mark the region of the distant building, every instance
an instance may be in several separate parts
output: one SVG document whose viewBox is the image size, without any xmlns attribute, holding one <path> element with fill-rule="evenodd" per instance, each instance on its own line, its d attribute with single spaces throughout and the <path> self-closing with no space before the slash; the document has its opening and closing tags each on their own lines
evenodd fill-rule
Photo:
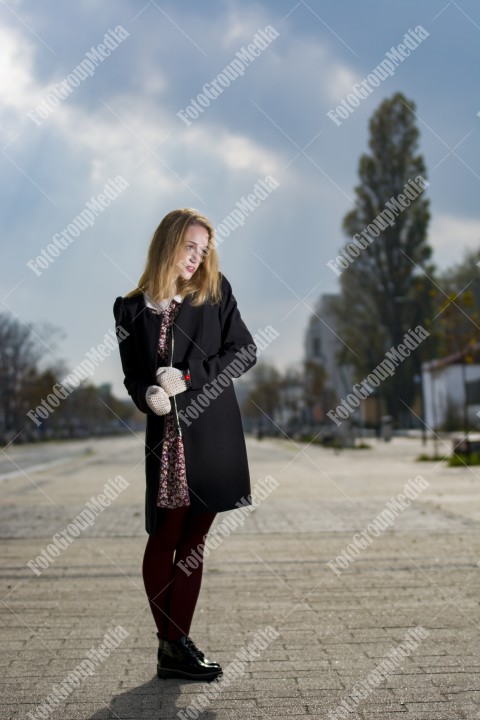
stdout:
<svg viewBox="0 0 480 720">
<path fill-rule="evenodd" d="M 305 416 L 305 405 L 304 400 L 305 396 L 304 377 L 303 373 L 299 371 L 297 367 L 290 367 L 285 370 L 280 389 L 280 411 L 278 417 L 280 426 L 285 429 L 288 434 L 297 430 L 304 424 Z"/>
<path fill-rule="evenodd" d="M 347 365 L 343 365 L 339 362 L 338 355 L 343 346 L 339 336 L 336 317 L 333 311 L 332 304 L 340 297 L 335 294 L 322 294 L 317 302 L 309 321 L 305 337 L 305 368 L 321 368 L 325 371 L 324 390 L 319 401 L 313 404 L 311 422 L 322 422 L 326 412 L 336 406 L 337 402 L 351 391 L 354 382 L 353 369 Z M 358 409 L 353 415 L 358 417 Z"/>
<path fill-rule="evenodd" d="M 453 429 L 463 427 L 465 416 L 469 425 L 476 427 L 480 426 L 479 414 L 480 408 L 480 342 L 468 351 L 473 355 L 474 363 L 464 363 L 464 352 L 459 352 L 443 358 L 430 361 L 422 364 L 422 378 L 425 421 L 428 427 L 436 429 L 445 428 Z"/>
</svg>

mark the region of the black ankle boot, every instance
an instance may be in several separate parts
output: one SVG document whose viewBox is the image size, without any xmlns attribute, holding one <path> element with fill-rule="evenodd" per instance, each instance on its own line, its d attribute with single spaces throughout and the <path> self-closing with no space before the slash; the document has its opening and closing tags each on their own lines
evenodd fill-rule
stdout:
<svg viewBox="0 0 480 720">
<path fill-rule="evenodd" d="M 191 679 L 208 680 L 212 680 L 222 673 L 222 669 L 218 663 L 213 663 L 209 662 L 188 636 L 182 636 L 179 640 L 171 641 L 159 637 L 159 647 L 157 669 L 157 674 L 159 678 L 180 677 Z"/>
<path fill-rule="evenodd" d="M 205 657 L 204 653 L 195 646 L 193 642 L 189 636 L 185 636 L 186 638 L 185 642 L 190 645 L 194 647 L 196 653 L 198 653 L 204 664 L 216 669 L 220 669 L 220 665 L 216 662 L 212 661 Z M 157 631 L 157 637 L 159 641 L 159 646 L 158 653 L 157 657 L 159 661 L 164 648 L 164 644 L 167 639 L 166 634 L 161 636 Z"/>
<path fill-rule="evenodd" d="M 187 635 L 185 638 L 185 643 L 187 644 L 192 648 L 193 652 L 197 653 L 200 657 L 204 664 L 209 666 L 213 669 L 221 670 L 221 666 L 217 662 L 211 661 L 206 658 L 204 654 L 195 644 L 191 638 Z"/>
</svg>

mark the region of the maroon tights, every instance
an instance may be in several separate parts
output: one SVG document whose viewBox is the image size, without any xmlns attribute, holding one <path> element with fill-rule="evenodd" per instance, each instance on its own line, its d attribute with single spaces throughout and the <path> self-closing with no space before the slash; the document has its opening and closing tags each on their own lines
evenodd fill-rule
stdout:
<svg viewBox="0 0 480 720">
<path fill-rule="evenodd" d="M 176 641 L 183 635 L 188 635 L 199 593 L 202 579 L 203 563 L 193 558 L 189 565 L 182 565 L 193 551 L 203 558 L 202 548 L 197 547 L 202 544 L 217 513 L 205 513 L 193 514 L 188 506 L 174 509 L 158 509 L 161 516 L 161 523 L 156 535 L 149 535 L 143 561 L 143 580 L 153 617 L 160 635 Z"/>
</svg>

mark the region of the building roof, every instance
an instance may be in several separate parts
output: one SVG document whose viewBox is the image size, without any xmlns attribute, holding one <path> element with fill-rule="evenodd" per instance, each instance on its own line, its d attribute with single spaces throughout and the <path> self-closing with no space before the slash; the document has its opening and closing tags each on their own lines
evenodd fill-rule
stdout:
<svg viewBox="0 0 480 720">
<path fill-rule="evenodd" d="M 421 366 L 428 371 L 432 371 L 439 370 L 452 365 L 462 364 L 466 355 L 473 356 L 473 363 L 468 364 L 480 364 L 480 342 L 479 342 L 467 347 L 462 350 L 444 357 L 425 362 Z"/>
</svg>

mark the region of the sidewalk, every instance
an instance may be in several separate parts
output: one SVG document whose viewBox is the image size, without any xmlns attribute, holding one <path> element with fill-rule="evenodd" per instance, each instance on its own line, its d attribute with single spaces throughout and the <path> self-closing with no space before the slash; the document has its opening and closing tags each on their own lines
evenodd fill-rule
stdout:
<svg viewBox="0 0 480 720">
<path fill-rule="evenodd" d="M 206 557 L 203 584 L 190 635 L 207 656 L 226 667 L 237 659 L 237 675 L 202 712 L 204 720 L 343 717 L 376 720 L 480 720 L 480 569 L 479 564 L 480 468 L 448 468 L 443 464 L 414 462 L 422 448 L 420 439 L 395 438 L 390 444 L 371 440 L 371 449 L 334 451 L 320 447 L 267 438 L 261 441 L 247 438 L 252 483 L 271 475 L 279 486 Z M 2 669 L 1 718 L 41 717 L 38 706 L 101 642 L 107 632 L 120 625 L 129 634 L 48 717 L 85 720 L 174 718 L 208 687 L 196 682 L 156 678 L 156 636 L 140 573 L 145 542 L 143 444 L 142 435 L 128 438 L 84 441 L 89 450 L 30 474 L 6 478 L 2 484 L 1 527 L 2 545 Z M 130 484 L 38 577 L 27 565 L 83 510 L 88 499 L 101 493 L 106 482 L 121 474 Z M 388 499 L 401 493 L 408 480 L 420 475 L 430 484 L 387 527 L 338 574 L 328 564 L 384 509 Z M 238 662 L 262 629 L 271 627 L 276 637 L 250 661 Z M 390 671 L 375 674 L 388 653 L 410 638 L 415 627 L 424 635 L 408 651 L 390 653 Z M 7 448 L 12 458 L 24 458 L 21 448 Z M 350 696 L 355 687 L 362 689 L 356 700 Z M 221 513 L 214 528 L 231 514 Z M 338 706 L 344 700 L 351 713 Z"/>
</svg>

